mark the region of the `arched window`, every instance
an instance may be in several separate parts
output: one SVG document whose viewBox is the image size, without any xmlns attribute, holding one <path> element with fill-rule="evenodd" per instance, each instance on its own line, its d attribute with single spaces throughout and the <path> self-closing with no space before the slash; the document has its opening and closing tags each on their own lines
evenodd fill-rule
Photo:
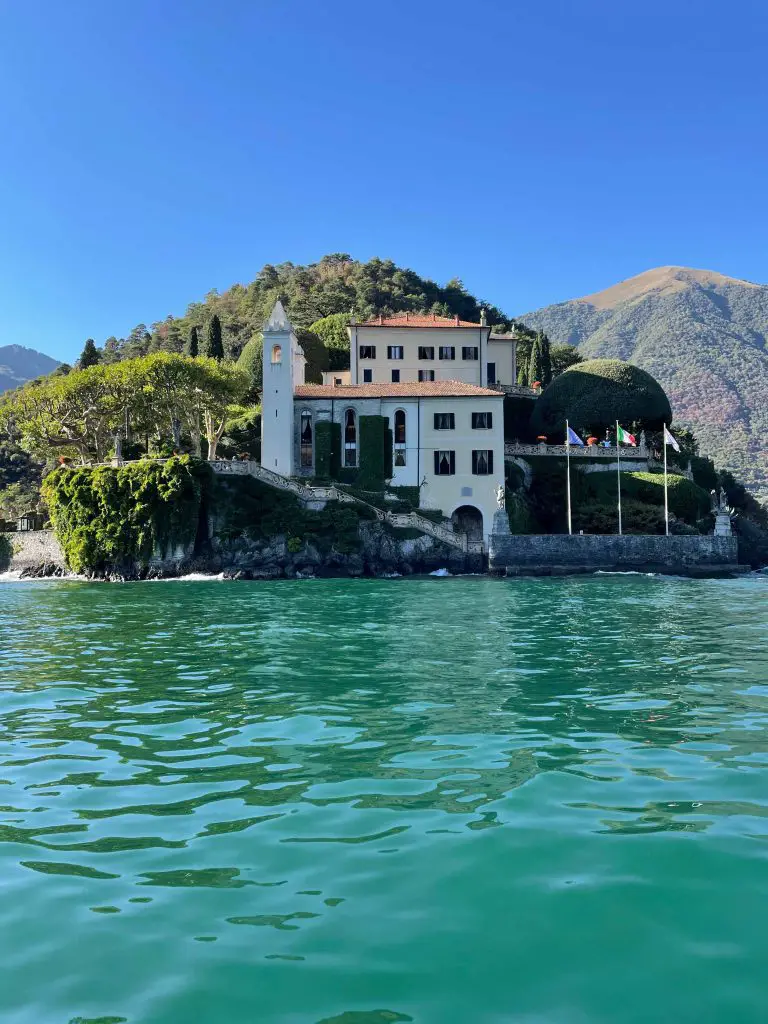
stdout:
<svg viewBox="0 0 768 1024">
<path fill-rule="evenodd" d="M 275 344 L 272 348 L 271 355 L 271 360 L 272 364 L 280 364 L 282 361 L 282 348 L 279 344 Z"/>
<path fill-rule="evenodd" d="M 393 449 L 393 463 L 394 467 L 402 467 L 406 465 L 406 414 L 404 410 L 396 410 L 394 414 Z"/>
<path fill-rule="evenodd" d="M 313 439 L 312 418 L 311 411 L 307 409 L 302 409 L 300 419 L 300 467 L 311 468 L 313 464 Z"/>
<path fill-rule="evenodd" d="M 344 467 L 357 467 L 357 426 L 356 415 L 353 409 L 347 409 L 344 414 Z"/>
</svg>

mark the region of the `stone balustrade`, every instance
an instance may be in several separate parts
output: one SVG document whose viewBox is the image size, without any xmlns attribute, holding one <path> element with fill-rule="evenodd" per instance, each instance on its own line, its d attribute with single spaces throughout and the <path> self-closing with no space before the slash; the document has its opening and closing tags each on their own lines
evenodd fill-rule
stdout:
<svg viewBox="0 0 768 1024">
<path fill-rule="evenodd" d="M 578 446 L 554 445 L 545 443 L 531 444 L 505 443 L 505 458 L 532 456 L 564 457 L 570 452 L 570 458 L 606 459 L 613 460 L 619 458 L 623 460 L 648 460 L 650 456 L 647 446 L 641 443 L 637 447 L 631 446 L 612 446 L 592 445 Z"/>
</svg>

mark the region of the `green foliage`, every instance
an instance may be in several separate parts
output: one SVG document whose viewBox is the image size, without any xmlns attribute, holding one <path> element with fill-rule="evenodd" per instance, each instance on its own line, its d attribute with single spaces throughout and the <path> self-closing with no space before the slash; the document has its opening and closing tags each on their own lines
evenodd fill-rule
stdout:
<svg viewBox="0 0 768 1024">
<path fill-rule="evenodd" d="M 261 453 L 261 429 L 262 419 L 260 406 L 238 407 L 235 415 L 228 416 L 220 446 L 225 456 L 247 455 L 259 462 Z"/>
<path fill-rule="evenodd" d="M 390 491 L 396 495 L 402 502 L 407 504 L 414 510 L 418 509 L 420 498 L 420 488 L 417 486 L 399 486 L 397 487 L 390 487 Z"/>
<path fill-rule="evenodd" d="M 350 314 L 342 312 L 329 315 L 318 320 L 311 324 L 309 330 L 319 338 L 325 347 L 328 354 L 329 362 L 328 369 L 332 371 L 346 370 L 350 368 L 350 345 L 347 327 L 350 320 Z"/>
<path fill-rule="evenodd" d="M 374 519 L 376 514 L 361 507 L 331 502 L 321 511 L 306 510 L 293 494 L 273 488 L 252 477 L 239 477 L 231 480 L 216 478 L 213 501 L 220 524 L 220 535 L 228 540 L 243 536 L 255 540 L 262 540 L 280 535 L 288 537 L 289 550 L 296 553 L 305 542 L 310 542 L 323 551 L 334 549 L 345 554 L 359 549 L 358 527 L 360 520 Z"/>
<path fill-rule="evenodd" d="M 551 360 L 552 376 L 555 377 L 570 367 L 584 361 L 580 354 L 575 346 L 565 344 L 551 346 Z"/>
<path fill-rule="evenodd" d="M 7 570 L 11 560 L 12 554 L 12 546 L 8 536 L 4 534 L 0 534 L 0 572 L 3 572 Z"/>
<path fill-rule="evenodd" d="M 306 358 L 305 379 L 307 383 L 322 383 L 322 375 L 329 367 L 329 355 L 320 337 L 310 330 L 297 328 L 296 335 Z"/>
<path fill-rule="evenodd" d="M 211 317 L 207 327 L 205 348 L 204 353 L 206 357 L 220 362 L 224 357 L 221 322 L 218 314 L 214 313 Z"/>
<path fill-rule="evenodd" d="M 86 341 L 82 352 L 78 361 L 78 369 L 84 369 L 96 365 L 101 361 L 101 353 L 96 347 L 93 339 L 89 337 Z"/>
<path fill-rule="evenodd" d="M 61 377 L 51 376 L 28 384 L 2 397 L 0 404 L 0 432 L 17 438 L 21 447 L 42 461 L 58 456 L 79 458 L 83 462 L 102 462 L 113 449 L 115 434 L 123 431 L 127 422 L 134 435 L 166 439 L 172 448 L 179 448 L 183 429 L 188 430 L 193 450 L 199 451 L 199 436 L 204 432 L 213 459 L 217 442 L 223 432 L 227 408 L 242 398 L 247 388 L 247 378 L 233 366 L 203 358 L 193 359 L 161 352 L 141 358 L 93 366 Z"/>
<path fill-rule="evenodd" d="M 381 416 L 368 416 L 360 415 L 359 420 L 360 451 L 359 462 L 360 466 L 357 477 L 357 485 L 363 489 L 376 490 L 382 488 L 385 480 L 390 479 L 392 474 L 391 465 L 392 440 L 387 417 Z"/>
<path fill-rule="evenodd" d="M 618 513 L 616 503 L 593 501 L 580 504 L 573 509 L 572 524 L 574 531 L 592 534 L 609 534 L 618 532 Z M 627 498 L 622 500 L 622 532 L 628 534 L 663 534 L 665 530 L 663 510 L 653 505 L 649 505 L 631 498 Z"/>
<path fill-rule="evenodd" d="M 246 344 L 237 362 L 238 369 L 245 373 L 249 381 L 248 400 L 253 403 L 258 402 L 263 388 L 263 337 L 260 333 L 253 336 Z"/>
<path fill-rule="evenodd" d="M 189 330 L 187 341 L 184 350 L 184 354 L 191 358 L 196 358 L 199 354 L 199 330 L 197 325 L 192 325 Z"/>
<path fill-rule="evenodd" d="M 526 534 L 535 533 L 537 528 L 536 518 L 528 498 L 522 491 L 508 491 L 506 495 L 506 506 L 510 527 L 510 531 L 514 534 Z"/>
<path fill-rule="evenodd" d="M 670 512 L 680 519 L 693 525 L 710 511 L 709 493 L 695 483 L 682 476 L 668 473 L 668 499 Z M 622 502 L 627 498 L 663 509 L 664 499 L 664 473 L 636 472 L 621 472 Z M 607 504 L 616 503 L 617 487 L 616 476 L 613 472 L 588 474 L 587 481 L 590 492 L 596 499 L 601 500 Z"/>
<path fill-rule="evenodd" d="M 623 426 L 633 425 L 646 429 L 658 429 L 672 420 L 669 402 L 662 388 L 649 374 L 635 366 L 615 360 L 591 360 L 573 366 L 553 380 L 536 402 L 531 423 L 535 433 L 551 436 L 562 436 L 567 418 L 575 429 L 601 433 L 618 419 Z"/>
<path fill-rule="evenodd" d="M 281 298 L 295 328 L 311 328 L 330 352 L 330 369 L 348 369 L 348 343 L 338 331 L 331 338 L 325 325 L 316 326 L 336 314 L 345 325 L 353 311 L 359 320 L 403 312 L 430 312 L 478 322 L 481 308 L 485 308 L 489 323 L 504 329 L 511 327 L 513 322 L 497 308 L 472 296 L 457 279 L 441 286 L 387 260 L 375 258 L 365 263 L 353 260 L 348 254 L 333 253 L 308 266 L 287 263 L 264 266 L 248 285 L 236 284 L 222 294 L 213 289 L 204 299 L 188 306 L 185 316 L 152 324 L 150 332 L 145 324 L 139 324 L 126 339 L 109 339 L 109 357 L 110 361 L 146 355 L 150 348 L 179 353 L 191 327 L 206 328 L 213 314 L 218 315 L 221 325 L 223 351 L 228 358 L 236 359 L 250 339 L 261 330 L 277 298 Z"/>
<path fill-rule="evenodd" d="M 696 456 L 691 459 L 691 467 L 695 483 L 704 489 L 709 493 L 713 490 L 717 490 L 719 483 L 719 474 L 711 459 Z"/>
<path fill-rule="evenodd" d="M 137 565 L 145 565 L 155 552 L 164 557 L 173 546 L 190 544 L 196 537 L 203 493 L 210 485 L 212 474 L 207 464 L 181 456 L 162 463 L 143 461 L 120 467 L 61 467 L 46 477 L 43 490 L 53 526 L 69 567 L 75 572 L 84 573 L 111 569 L 128 570 Z"/>
</svg>

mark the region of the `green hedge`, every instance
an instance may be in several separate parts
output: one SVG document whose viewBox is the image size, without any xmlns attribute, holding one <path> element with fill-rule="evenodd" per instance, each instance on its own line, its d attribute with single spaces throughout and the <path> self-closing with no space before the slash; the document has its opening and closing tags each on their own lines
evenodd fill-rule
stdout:
<svg viewBox="0 0 768 1024">
<path fill-rule="evenodd" d="M 385 480 L 390 479 L 392 475 L 392 436 L 388 423 L 388 418 L 383 416 L 361 416 L 359 418 L 359 470 L 356 483 L 362 488 L 373 490 L 382 488 Z"/>
<path fill-rule="evenodd" d="M 710 511 L 710 501 L 708 492 L 683 476 L 669 473 L 668 478 L 668 499 L 670 512 L 680 519 L 693 525 Z M 636 472 L 621 473 L 622 498 L 634 499 L 652 506 L 663 508 L 664 500 L 664 473 Z M 588 475 L 589 488 L 596 499 L 609 503 L 616 500 L 617 486 L 616 475 L 612 473 L 597 473 Z"/>
<path fill-rule="evenodd" d="M 6 534 L 0 534 L 0 571 L 6 571 L 10 563 L 12 555 L 12 545 Z"/>
<path fill-rule="evenodd" d="M 650 374 L 631 364 L 609 359 L 596 359 L 572 366 L 553 380 L 536 402 L 531 419 L 534 434 L 546 434 L 552 443 L 563 443 L 566 417 L 574 429 L 595 431 L 599 435 L 607 428 L 613 427 L 617 419 L 626 429 L 636 424 L 647 429 L 661 429 L 664 423 L 672 422 L 671 408 L 664 390 Z"/>
<path fill-rule="evenodd" d="M 136 564 L 145 564 L 156 551 L 163 557 L 175 545 L 192 543 L 197 535 L 204 492 L 211 488 L 212 472 L 206 463 L 184 456 L 162 463 L 143 461 L 119 467 L 61 467 L 47 476 L 43 484 L 43 492 L 55 532 L 69 566 L 74 572 L 127 568 Z"/>
</svg>

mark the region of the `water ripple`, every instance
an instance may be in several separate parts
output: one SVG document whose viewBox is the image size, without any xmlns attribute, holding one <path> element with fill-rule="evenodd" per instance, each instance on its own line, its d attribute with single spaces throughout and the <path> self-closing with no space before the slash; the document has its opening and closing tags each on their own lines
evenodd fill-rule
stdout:
<svg viewBox="0 0 768 1024">
<path fill-rule="evenodd" d="M 565 580 L 456 579 L 97 586 L 72 581 L 0 587 L 0 963 L 0 1018 L 4 1024 L 213 1021 L 360 1024 L 528 1021 L 647 1021 L 662 1013 L 666 1019 L 763 1020 L 766 997 L 768 882 L 768 580 L 704 582 L 629 576 Z"/>
</svg>

